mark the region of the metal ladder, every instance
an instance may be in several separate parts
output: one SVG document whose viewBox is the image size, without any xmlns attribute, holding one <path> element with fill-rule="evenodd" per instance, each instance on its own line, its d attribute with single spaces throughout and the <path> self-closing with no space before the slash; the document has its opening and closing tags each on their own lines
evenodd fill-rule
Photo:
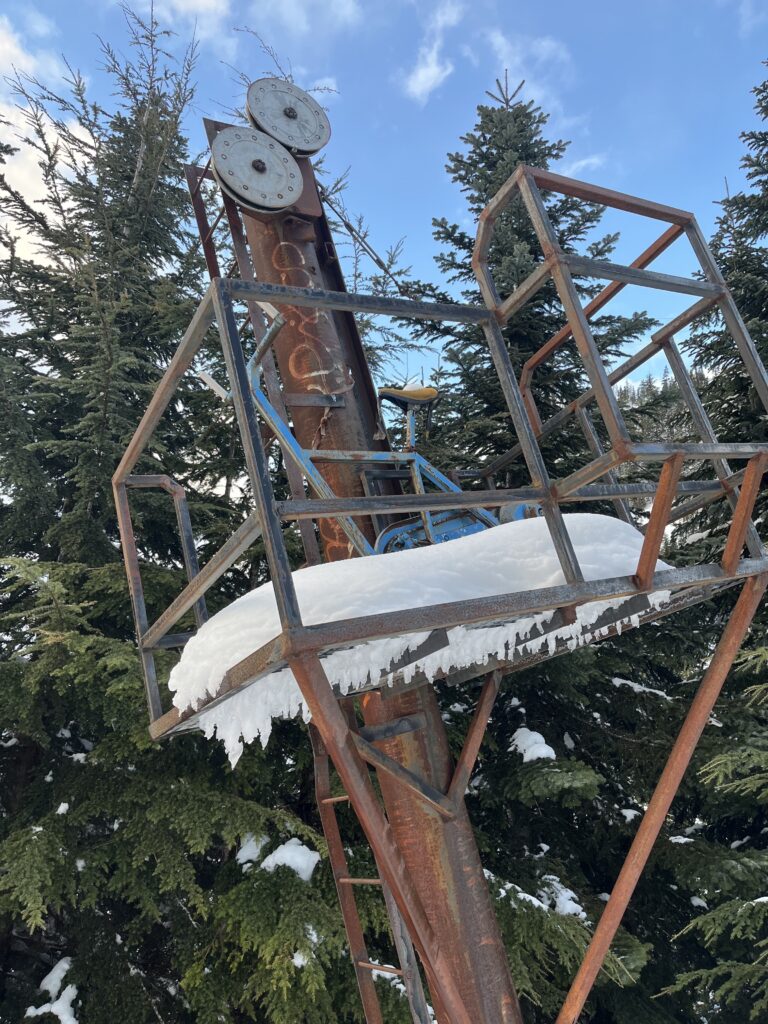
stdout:
<svg viewBox="0 0 768 1024">
<path fill-rule="evenodd" d="M 392 894 L 383 879 L 354 877 L 350 875 L 336 812 L 337 805 L 350 802 L 346 794 L 333 795 L 331 789 L 330 758 L 317 729 L 311 724 L 309 729 L 314 761 L 315 793 L 322 826 L 326 840 L 340 907 L 367 1024 L 383 1024 L 382 1011 L 375 985 L 374 972 L 399 976 L 404 986 L 414 1024 L 430 1024 L 433 1019 L 426 1000 L 412 942 Z M 370 960 L 354 895 L 354 886 L 369 885 L 381 887 L 385 901 L 392 935 L 400 966 L 380 965 Z M 345 698 L 339 702 L 352 731 L 358 732 L 353 699 Z"/>
</svg>

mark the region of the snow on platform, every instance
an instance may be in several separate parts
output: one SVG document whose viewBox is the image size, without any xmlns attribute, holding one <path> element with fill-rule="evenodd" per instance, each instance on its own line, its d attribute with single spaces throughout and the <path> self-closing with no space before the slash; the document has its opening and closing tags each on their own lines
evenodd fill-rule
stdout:
<svg viewBox="0 0 768 1024">
<path fill-rule="evenodd" d="M 506 524 L 439 545 L 306 567 L 293 574 L 303 621 L 308 625 L 432 604 L 558 586 L 565 582 L 543 517 Z M 281 633 L 271 582 L 254 589 L 208 620 L 188 642 L 168 681 L 176 708 L 184 710 L 214 696 L 227 670 Z M 538 636 L 554 616 L 552 611 L 497 625 L 449 629 L 448 645 L 409 664 L 399 672 L 408 681 L 417 671 L 432 679 L 497 658 L 504 660 L 512 649 L 552 650 L 557 641 L 566 641 L 574 647 L 585 640 L 584 633 L 609 608 L 616 607 L 618 619 L 624 600 L 594 602 L 579 607 L 577 621 Z M 243 744 L 258 738 L 266 745 L 273 719 L 307 714 L 291 670 L 282 667 L 200 714 L 200 726 L 209 738 L 215 734 L 224 742 L 233 766 L 242 752 Z M 586 581 L 634 574 L 644 536 L 631 526 L 615 518 L 593 514 L 571 514 L 564 517 Z M 429 633 L 423 632 L 374 640 L 325 654 L 323 664 L 331 684 L 342 694 L 381 682 L 391 682 L 391 666 L 425 641 Z M 659 609 L 670 599 L 667 591 L 648 596 L 650 605 Z"/>
</svg>

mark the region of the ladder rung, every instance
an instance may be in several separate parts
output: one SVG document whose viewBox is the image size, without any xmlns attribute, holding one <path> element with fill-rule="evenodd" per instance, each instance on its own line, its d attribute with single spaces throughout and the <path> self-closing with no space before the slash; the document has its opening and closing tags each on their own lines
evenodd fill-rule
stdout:
<svg viewBox="0 0 768 1024">
<path fill-rule="evenodd" d="M 339 884 L 357 885 L 383 885 L 381 878 L 368 878 L 358 877 L 342 876 L 336 879 Z"/>
<path fill-rule="evenodd" d="M 335 796 L 323 798 L 319 801 L 323 804 L 335 804 L 349 801 L 349 796 L 345 794 L 345 795 Z"/>
<path fill-rule="evenodd" d="M 401 969 L 388 965 L 375 964 L 367 961 L 357 961 L 355 966 L 362 968 L 383 973 L 401 976 L 403 976 L 403 972 Z"/>
</svg>

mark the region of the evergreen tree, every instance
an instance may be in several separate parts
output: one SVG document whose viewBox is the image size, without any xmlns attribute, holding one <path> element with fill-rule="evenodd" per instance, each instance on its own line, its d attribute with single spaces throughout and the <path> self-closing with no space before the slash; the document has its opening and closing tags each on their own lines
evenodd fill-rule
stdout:
<svg viewBox="0 0 768 1024">
<path fill-rule="evenodd" d="M 362 1019 L 330 872 L 324 859 L 307 882 L 286 866 L 261 870 L 263 858 L 292 838 L 324 853 L 311 788 L 311 761 L 305 734 L 292 722 L 277 728 L 268 750 L 250 749 L 232 774 L 219 746 L 194 735 L 160 748 L 150 743 L 110 487 L 111 474 L 198 302 L 205 273 L 186 226 L 190 211 L 182 174 L 187 148 L 181 124 L 192 95 L 193 50 L 177 65 L 164 49 L 165 33 L 127 11 L 132 55 L 127 62 L 107 45 L 102 56 L 115 104 L 108 108 L 90 100 L 83 78 L 74 72 L 63 96 L 28 78 L 16 82 L 28 125 L 16 147 L 36 151 L 47 190 L 45 200 L 33 206 L 0 178 L 6 223 L 0 254 L 0 300 L 6 319 L 0 338 L 0 546 L 3 569 L 0 645 L 0 1022 L 16 1024 L 30 1007 L 48 1021 L 59 998 L 72 1008 L 80 1024 L 247 1021 L 282 1024 Z M 193 378 L 185 382 L 138 471 L 170 474 L 186 486 L 203 562 L 242 519 L 247 498 L 236 485 L 244 473 L 231 414 Z M 160 611 L 184 583 L 173 513 L 166 496 L 148 490 L 132 496 L 150 616 Z M 258 546 L 223 578 L 211 610 L 265 579 L 264 554 Z M 387 956 L 383 911 L 373 897 L 361 907 L 376 955 Z M 36 259 L 23 256 L 17 242 L 21 235 L 37 249 Z M 383 998 L 402 1010 L 398 992 L 383 982 Z M 194 415 L 209 428 L 193 434 Z M 371 873 L 362 856 L 354 872 Z M 215 344 L 204 358 L 215 366 Z"/>
</svg>

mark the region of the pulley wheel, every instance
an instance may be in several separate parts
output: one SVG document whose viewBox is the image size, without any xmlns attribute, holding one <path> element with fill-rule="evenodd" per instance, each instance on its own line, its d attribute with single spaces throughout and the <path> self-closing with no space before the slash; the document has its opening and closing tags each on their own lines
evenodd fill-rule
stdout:
<svg viewBox="0 0 768 1024">
<path fill-rule="evenodd" d="M 301 172 L 293 157 L 279 142 L 254 128 L 231 126 L 219 131 L 211 146 L 212 166 L 222 189 L 237 202 L 260 210 L 275 211 L 289 207 L 298 201 L 303 189 L 303 180 Z"/>
<path fill-rule="evenodd" d="M 320 105 L 309 95 L 288 81 L 278 78 L 264 78 L 253 82 L 249 87 L 247 97 L 247 114 L 253 125 L 299 155 L 310 155 L 320 150 L 329 141 L 331 132 L 328 118 Z"/>
</svg>

